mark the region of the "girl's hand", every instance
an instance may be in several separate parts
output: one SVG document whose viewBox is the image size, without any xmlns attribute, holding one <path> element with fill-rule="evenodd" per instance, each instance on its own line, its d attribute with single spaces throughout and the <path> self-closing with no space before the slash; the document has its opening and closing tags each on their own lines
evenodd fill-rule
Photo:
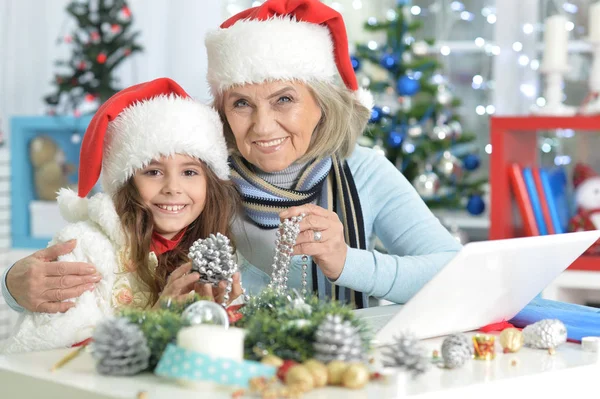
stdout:
<svg viewBox="0 0 600 399">
<path fill-rule="evenodd" d="M 300 232 L 293 250 L 295 255 L 310 255 L 326 277 L 333 281 L 337 279 L 342 272 L 346 259 L 348 248 L 344 236 L 344 228 L 337 214 L 313 204 L 307 204 L 302 206 L 288 208 L 279 215 L 281 219 L 287 219 L 295 216 L 299 216 L 304 213 L 305 215 L 300 224 Z"/>
<path fill-rule="evenodd" d="M 202 284 L 198 283 L 195 287 L 195 291 L 200 295 L 214 301 L 219 304 L 223 302 L 223 299 L 226 291 L 227 283 L 226 281 L 221 281 L 218 286 L 219 287 L 214 287 L 210 284 Z M 241 283 L 241 276 L 239 272 L 237 272 L 232 275 L 233 281 L 232 286 L 232 290 L 229 294 L 229 298 L 227 302 L 229 304 L 238 297 L 243 294 Z"/>
<path fill-rule="evenodd" d="M 194 291 L 194 286 L 201 276 L 196 272 L 190 273 L 192 269 L 192 263 L 188 262 L 175 269 L 168 278 L 165 286 L 158 300 L 155 305 L 155 308 L 158 307 L 162 298 L 170 297 L 173 300 L 181 300 Z"/>
</svg>

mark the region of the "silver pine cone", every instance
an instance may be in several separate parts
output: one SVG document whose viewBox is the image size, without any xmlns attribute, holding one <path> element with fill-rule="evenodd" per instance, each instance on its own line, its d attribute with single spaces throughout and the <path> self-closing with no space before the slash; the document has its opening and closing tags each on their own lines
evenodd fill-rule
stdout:
<svg viewBox="0 0 600 399">
<path fill-rule="evenodd" d="M 148 368 L 150 353 L 145 336 L 137 325 L 130 323 L 126 318 L 111 318 L 103 321 L 95 327 L 93 336 L 92 351 L 92 355 L 96 362 L 96 369 L 100 374 L 121 376 L 134 375 Z"/>
<path fill-rule="evenodd" d="M 525 327 L 522 331 L 525 345 L 533 348 L 542 349 L 556 348 L 559 345 L 566 342 L 567 338 L 567 330 L 565 325 L 560 320 L 554 319 L 544 319 Z"/>
<path fill-rule="evenodd" d="M 442 344 L 441 352 L 445 367 L 450 368 L 457 368 L 462 366 L 467 360 L 472 358 L 474 352 L 473 345 L 466 335 L 462 334 L 454 334 L 445 338 Z"/>
<path fill-rule="evenodd" d="M 200 282 L 205 284 L 207 283 L 216 286 L 222 281 L 232 282 L 232 276 L 237 270 L 237 265 L 234 258 L 233 250 L 229 238 L 219 233 L 213 234 L 206 238 L 195 241 L 190 248 L 188 256 L 192 261 L 192 270 L 200 274 Z"/>
<path fill-rule="evenodd" d="M 361 339 L 358 331 L 348 320 L 343 321 L 340 315 L 333 315 L 329 314 L 321 323 L 317 329 L 313 346 L 315 350 L 315 359 L 325 363 L 335 360 L 340 360 L 348 362 L 358 361 L 361 362 L 366 358 Z"/>
<path fill-rule="evenodd" d="M 429 368 L 430 362 L 430 358 L 425 348 L 416 337 L 409 333 L 404 333 L 394 338 L 394 342 L 386 347 L 386 351 L 382 352 L 384 357 L 383 362 L 385 367 L 389 367 L 402 368 L 410 372 L 415 376 L 422 374 Z"/>
</svg>

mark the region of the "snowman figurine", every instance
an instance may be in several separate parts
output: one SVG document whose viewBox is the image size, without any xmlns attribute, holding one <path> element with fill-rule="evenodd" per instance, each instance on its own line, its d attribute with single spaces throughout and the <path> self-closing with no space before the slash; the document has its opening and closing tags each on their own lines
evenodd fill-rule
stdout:
<svg viewBox="0 0 600 399">
<path fill-rule="evenodd" d="M 569 230 L 573 232 L 595 230 L 600 230 L 600 175 L 587 165 L 579 163 L 575 167 L 573 177 L 573 182 L 575 193 L 575 202 L 577 207 L 577 211 L 576 215 L 572 217 L 569 223 Z M 586 252 L 589 254 L 600 254 L 600 241 L 598 241 Z"/>
</svg>

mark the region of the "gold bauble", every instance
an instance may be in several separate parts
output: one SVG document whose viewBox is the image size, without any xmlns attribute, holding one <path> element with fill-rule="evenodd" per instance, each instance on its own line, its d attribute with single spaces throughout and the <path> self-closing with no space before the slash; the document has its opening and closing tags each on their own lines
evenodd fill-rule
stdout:
<svg viewBox="0 0 600 399">
<path fill-rule="evenodd" d="M 283 359 L 280 358 L 276 356 L 270 354 L 265 356 L 261 359 L 261 363 L 267 365 L 273 366 L 277 368 L 281 367 L 284 363 Z"/>
<path fill-rule="evenodd" d="M 338 360 L 333 360 L 327 365 L 328 377 L 328 385 L 340 385 L 342 382 L 342 377 L 344 373 L 348 366 L 345 362 Z"/>
<path fill-rule="evenodd" d="M 293 365 L 287 372 L 285 379 L 285 383 L 290 386 L 293 386 L 300 389 L 304 392 L 311 390 L 314 386 L 314 380 L 311 372 L 308 368 L 303 365 Z"/>
<path fill-rule="evenodd" d="M 353 389 L 361 389 L 369 382 L 370 378 L 370 374 L 368 368 L 364 364 L 360 363 L 353 363 L 347 367 L 343 374 L 342 379 L 342 386 Z"/>
<path fill-rule="evenodd" d="M 509 328 L 502 331 L 499 338 L 500 343 L 503 348 L 505 353 L 513 353 L 518 352 L 523 345 L 524 341 L 523 335 L 521 331 L 515 328 Z"/>
<path fill-rule="evenodd" d="M 303 363 L 303 364 L 311 373 L 313 377 L 314 386 L 315 388 L 322 387 L 326 385 L 328 380 L 328 370 L 326 365 L 314 359 L 310 359 Z"/>
</svg>

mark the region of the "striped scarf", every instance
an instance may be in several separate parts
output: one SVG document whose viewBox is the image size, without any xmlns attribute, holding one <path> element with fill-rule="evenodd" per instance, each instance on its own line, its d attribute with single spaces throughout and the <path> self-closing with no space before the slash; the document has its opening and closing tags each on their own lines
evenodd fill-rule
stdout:
<svg viewBox="0 0 600 399">
<path fill-rule="evenodd" d="M 247 215 L 258 227 L 265 229 L 277 228 L 280 223 L 279 214 L 287 208 L 315 202 L 340 216 L 344 227 L 345 241 L 351 248 L 367 249 L 362 211 L 356 187 L 347 162 L 339 160 L 336 156 L 319 159 L 309 163 L 296 184 L 292 189 L 283 189 L 267 182 L 256 175 L 247 161 L 240 157 L 234 155 L 230 160 L 231 168 L 231 177 L 241 194 L 244 208 Z M 313 291 L 318 292 L 319 298 L 331 298 L 361 308 L 368 306 L 367 296 L 363 293 L 330 283 L 313 261 L 312 266 L 312 281 Z"/>
</svg>

